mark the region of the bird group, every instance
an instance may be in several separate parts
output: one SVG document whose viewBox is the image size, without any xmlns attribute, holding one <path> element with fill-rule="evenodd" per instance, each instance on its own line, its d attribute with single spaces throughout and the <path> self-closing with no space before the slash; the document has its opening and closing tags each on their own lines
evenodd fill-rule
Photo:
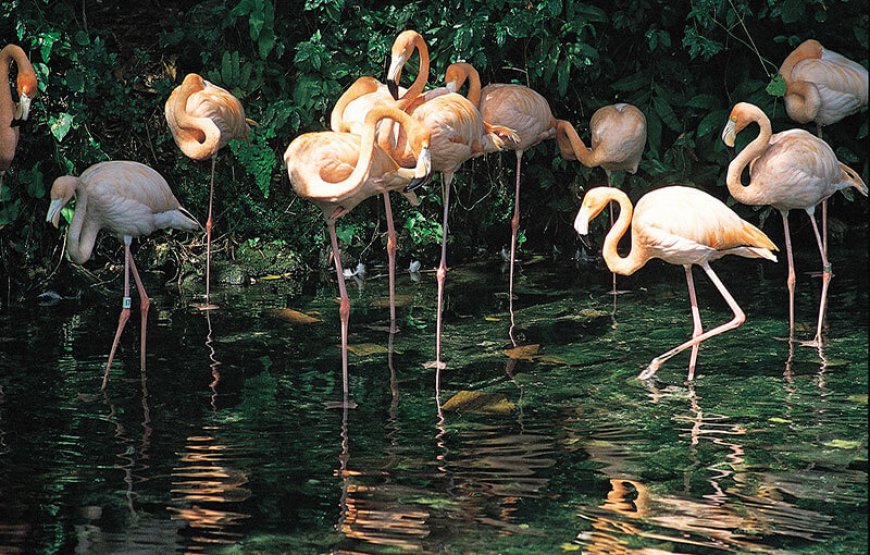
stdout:
<svg viewBox="0 0 870 555">
<path fill-rule="evenodd" d="M 600 108 L 589 121 L 591 147 L 587 147 L 570 121 L 555 119 L 545 97 L 525 85 L 496 83 L 481 87 L 480 76 L 470 64 L 459 62 L 447 67 L 444 86 L 426 90 L 430 56 L 423 36 L 407 29 L 394 40 L 385 84 L 370 76 L 359 77 L 337 101 L 330 117 L 330 130 L 303 134 L 292 140 L 283 156 L 294 193 L 321 208 L 329 233 L 340 294 L 343 389 L 348 392 L 347 342 L 350 308 L 334 221 L 371 196 L 382 195 L 387 219 L 391 331 L 395 331 L 395 266 L 396 236 L 389 193 L 398 192 L 416 205 L 415 190 L 429 182 L 433 171 L 442 173 L 443 212 L 441 258 L 437 271 L 436 350 L 435 368 L 442 369 L 442 310 L 446 273 L 448 218 L 452 178 L 466 160 L 493 152 L 512 149 L 516 157 L 516 179 L 511 234 L 509 302 L 512 306 L 523 152 L 545 140 L 556 139 L 561 157 L 606 170 L 608 186 L 589 189 L 574 222 L 577 233 L 587 234 L 590 221 L 609 205 L 612 228 L 603 243 L 603 256 L 614 277 L 612 293 L 616 293 L 615 274 L 631 275 L 653 257 L 685 267 L 695 329 L 691 339 L 654 359 L 639 377 L 650 378 L 664 361 L 691 347 L 689 379 L 693 379 L 700 342 L 740 325 L 746 317 L 708 263 L 729 254 L 776 261 L 774 242 L 715 197 L 692 187 L 666 186 L 645 194 L 634 207 L 626 194 L 613 186 L 613 171 L 637 172 L 646 141 L 646 118 L 639 108 L 622 102 Z M 831 268 L 827 255 L 825 200 L 837 191 L 852 186 L 866 196 L 867 187 L 856 172 L 838 161 L 832 149 L 821 138 L 821 129 L 867 106 L 867 69 L 809 39 L 787 57 L 779 71 L 786 83 L 785 107 L 789 116 L 800 123 L 816 122 L 819 137 L 797 128 L 772 135 L 770 120 L 758 107 L 741 101 L 733 107 L 721 139 L 733 147 L 736 135 L 753 122 L 761 132 L 728 166 L 727 187 L 734 199 L 745 204 L 773 206 L 782 213 L 789 270 L 789 331 L 793 338 L 795 280 L 787 216 L 790 209 L 803 209 L 809 214 L 822 257 L 823 285 L 814 344 L 820 345 Z M 97 163 L 77 176 L 58 177 L 53 184 L 47 220 L 58 226 L 63 207 L 75 196 L 76 204 L 67 235 L 67 253 L 79 265 L 89 259 L 99 230 L 107 229 L 125 244 L 125 289 L 122 310 L 103 381 L 103 388 L 130 309 L 129 272 L 133 273 L 141 301 L 143 366 L 148 299 L 130 252 L 130 241 L 159 229 L 199 230 L 201 224 L 180 205 L 160 173 L 136 161 L 114 161 Z M 219 150 L 232 139 L 246 139 L 254 122 L 246 118 L 242 104 L 226 90 L 190 73 L 168 98 L 164 106 L 167 125 L 179 149 L 192 160 L 211 160 L 206 267 L 206 309 L 210 308 L 210 251 L 215 164 Z M 37 88 L 36 77 L 22 49 L 10 44 L 0 54 L 0 180 L 12 161 L 18 137 L 18 122 L 25 119 Z M 704 332 L 699 315 L 692 275 L 692 265 L 701 265 L 735 315 L 731 321 Z M 416 80 L 406 89 L 400 86 L 403 68 L 416 51 L 420 60 Z M 7 86 L 10 62 L 17 64 L 19 102 L 14 104 Z M 625 257 L 618 254 L 616 244 L 631 227 L 632 249 Z M 823 229 L 820 234 L 814 216 L 815 206 L 823 205 Z M 750 182 L 744 186 L 741 175 L 748 165 Z M 619 217 L 613 220 L 613 203 L 620 205 Z M 511 341 L 515 323 L 511 309 Z M 467 95 L 458 92 L 467 84 Z"/>
</svg>

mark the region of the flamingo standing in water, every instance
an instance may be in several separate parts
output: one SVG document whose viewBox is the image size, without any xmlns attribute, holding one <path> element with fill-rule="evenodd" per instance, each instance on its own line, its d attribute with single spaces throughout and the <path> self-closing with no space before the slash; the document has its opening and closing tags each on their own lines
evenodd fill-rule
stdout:
<svg viewBox="0 0 870 555">
<path fill-rule="evenodd" d="M 35 72 L 26 54 L 18 45 L 8 44 L 0 52 L 0 188 L 2 188 L 3 179 L 13 160 L 19 137 L 19 124 L 28 118 L 31 102 L 39 90 Z M 9 85 L 9 71 L 10 65 L 14 60 L 17 70 L 16 89 L 20 100 L 17 104 L 13 102 Z"/>
<path fill-rule="evenodd" d="M 372 109 L 366 117 L 362 136 L 349 133 L 326 132 L 308 133 L 295 138 L 285 151 L 284 158 L 291 184 L 297 195 L 311 201 L 322 210 L 330 236 L 341 298 L 340 308 L 343 386 L 344 399 L 348 394 L 347 340 L 350 305 L 345 284 L 339 247 L 335 230 L 335 220 L 348 212 L 365 199 L 381 193 L 387 203 L 389 192 L 411 188 L 428 180 L 431 171 L 430 144 L 429 132 L 405 113 L 394 107 L 380 106 Z M 414 169 L 401 168 L 387 153 L 374 143 L 377 123 L 386 118 L 396 121 L 404 128 L 412 151 L 417 161 Z M 416 202 L 413 193 L 410 200 Z"/>
<path fill-rule="evenodd" d="M 650 379 L 665 361 L 688 348 L 692 348 L 687 380 L 693 380 L 699 344 L 707 339 L 739 326 L 745 321 L 745 315 L 708 263 L 730 254 L 751 258 L 763 258 L 776 261 L 773 251 L 778 249 L 763 232 L 741 218 L 721 201 L 698 189 L 680 186 L 668 186 L 648 193 L 641 198 L 634 209 L 626 194 L 617 188 L 601 187 L 590 189 L 586 194 L 574 223 L 575 230 L 582 235 L 588 234 L 588 224 L 613 200 L 620 205 L 619 216 L 604 240 L 603 255 L 610 271 L 623 275 L 632 275 L 654 257 L 685 268 L 694 323 L 693 338 L 653 359 L 647 368 L 639 374 L 638 379 Z M 734 317 L 731 321 L 704 332 L 701 324 L 692 275 L 692 265 L 700 265 L 733 311 Z M 624 258 L 617 253 L 617 244 L 631 225 L 631 252 Z"/>
<path fill-rule="evenodd" d="M 199 308 L 206 309 L 218 308 L 210 303 L 210 245 L 213 220 L 213 197 L 215 168 L 218 151 L 233 139 L 248 139 L 249 125 L 256 125 L 252 120 L 246 119 L 244 109 L 239 100 L 226 90 L 207 81 L 197 74 L 193 73 L 187 75 L 181 85 L 175 88 L 166 102 L 164 109 L 166 119 L 175 142 L 184 154 L 193 160 L 204 160 L 208 158 L 212 160 L 209 201 L 209 210 L 206 224 L 207 244 L 206 289 L 206 304 Z"/>
<path fill-rule="evenodd" d="M 46 219 L 58 228 L 62 208 L 75 196 L 76 200 L 75 212 L 69 228 L 66 247 L 69 256 L 76 264 L 84 264 L 91 256 L 98 233 L 104 227 L 124 243 L 125 255 L 124 294 L 122 308 L 102 383 L 102 390 L 106 389 L 110 369 L 124 326 L 129 318 L 131 305 L 129 276 L 131 268 L 140 298 L 141 324 L 141 338 L 140 361 L 144 368 L 147 315 L 150 303 L 130 251 L 133 238 L 145 236 L 157 230 L 170 228 L 192 232 L 201 228 L 196 219 L 180 205 L 163 177 L 150 167 L 134 161 L 110 161 L 96 164 L 88 168 L 78 177 L 70 175 L 58 177 L 51 187 L 51 202 Z"/>
<path fill-rule="evenodd" d="M 818 41 L 811 39 L 805 41 L 787 56 L 778 71 L 787 84 L 784 99 L 786 111 L 790 118 L 799 123 L 815 122 L 818 137 L 822 139 L 822 127 L 835 123 L 868 105 L 868 70 L 859 64 L 835 52 L 824 48 Z M 822 225 L 823 249 L 827 254 L 827 199 L 822 200 Z"/>
<path fill-rule="evenodd" d="M 441 360 L 441 340 L 443 293 L 447 270 L 446 255 L 450 186 L 454 175 L 463 162 L 471 158 L 506 148 L 506 144 L 519 142 L 519 137 L 511 128 L 485 123 L 476 106 L 466 98 L 456 93 L 447 93 L 419 103 L 412 107 L 411 116 L 431 133 L 430 143 L 431 147 L 432 170 L 442 172 L 443 223 L 442 228 L 441 260 L 437 270 L 438 294 L 436 318 L 436 360 L 434 364 L 437 370 L 443 367 Z M 401 166 L 408 167 L 413 161 L 413 154 L 404 135 L 399 132 L 395 148 L 391 154 Z M 440 373 L 436 373 L 436 391 L 440 386 Z M 406 190 L 412 190 L 423 183 L 417 183 Z"/>
<path fill-rule="evenodd" d="M 751 205 L 771 205 L 781 213 L 784 229 L 786 250 L 789 269 L 787 284 L 789 292 L 789 335 L 793 338 L 794 326 L 794 296 L 795 276 L 788 220 L 789 209 L 804 209 L 811 221 L 822 259 L 823 281 L 817 329 L 813 344 L 822 346 L 822 327 L 826 306 L 826 299 L 832 271 L 814 216 L 815 206 L 839 190 L 854 186 L 863 195 L 868 196 L 868 188 L 855 171 L 838 161 L 833 151 L 826 142 L 802 129 L 793 129 L 772 135 L 770 120 L 761 109 L 752 104 L 741 102 L 734 106 L 722 134 L 722 140 L 730 147 L 734 146 L 737 134 L 753 122 L 759 124 L 760 134 L 741 151 L 729 165 L 726 179 L 730 194 L 741 203 Z M 749 165 L 750 181 L 748 187 L 742 184 L 742 172 Z"/>
<path fill-rule="evenodd" d="M 511 239 L 509 281 L 509 300 L 511 319 L 511 339 L 514 325 L 513 314 L 513 289 L 514 265 L 516 258 L 516 246 L 520 217 L 519 209 L 520 201 L 521 166 L 523 153 L 543 141 L 555 137 L 558 120 L 554 118 L 548 103 L 542 95 L 530 88 L 522 85 L 497 83 L 488 85 L 482 89 L 478 72 L 471 64 L 460 62 L 449 65 L 445 74 L 446 92 L 458 92 L 467 79 L 469 86 L 469 91 L 467 97 L 471 103 L 477 106 L 484 121 L 489 124 L 498 125 L 513 129 L 519 137 L 519 141 L 505 145 L 505 150 L 514 150 L 516 157 L 516 174 L 514 211 L 511 223 Z"/>
<path fill-rule="evenodd" d="M 605 170 L 608 186 L 612 186 L 612 171 L 625 171 L 632 174 L 636 172 L 646 143 L 647 125 L 645 115 L 635 106 L 625 103 L 619 103 L 602 107 L 594 113 L 590 121 L 591 149 L 586 146 L 572 125 L 566 121 L 559 121 L 557 128 L 557 139 L 561 154 L 566 160 L 578 160 L 585 166 L 591 168 L 600 166 Z M 617 294 L 615 272 L 612 277 L 612 294 Z M 613 222 L 613 209 L 611 204 L 610 209 L 610 221 Z"/>
</svg>

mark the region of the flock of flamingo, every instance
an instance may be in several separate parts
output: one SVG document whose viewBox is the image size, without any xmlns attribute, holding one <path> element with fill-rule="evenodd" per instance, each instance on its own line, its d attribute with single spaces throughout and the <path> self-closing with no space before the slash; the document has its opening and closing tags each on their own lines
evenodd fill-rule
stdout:
<svg viewBox="0 0 870 555">
<path fill-rule="evenodd" d="M 466 160 L 492 152 L 512 149 L 516 156 L 516 179 L 511 234 L 509 300 L 513 303 L 513 279 L 519 212 L 522 153 L 542 141 L 555 138 L 562 157 L 606 170 L 609 186 L 592 188 L 585 195 L 573 226 L 579 234 L 587 234 L 589 223 L 609 205 L 612 226 L 603 243 L 603 258 L 614 275 L 613 287 L 616 294 L 616 274 L 631 275 L 655 257 L 685 268 L 694 326 L 691 339 L 655 358 L 638 378 L 650 378 L 666 360 L 691 347 L 688 379 L 692 381 L 700 342 L 743 324 L 746 316 L 708 263 L 729 254 L 776 261 L 777 247 L 765 234 L 708 193 L 687 186 L 665 186 L 645 194 L 634 207 L 626 194 L 612 186 L 612 171 L 636 172 L 646 143 L 646 118 L 641 110 L 624 102 L 600 108 L 590 119 L 591 147 L 587 147 L 570 121 L 556 119 L 543 95 L 523 85 L 495 83 L 481 88 L 479 73 L 468 63 L 454 63 L 447 68 L 444 87 L 425 90 L 429 74 L 429 51 L 421 34 L 411 30 L 400 33 L 393 44 L 386 85 L 369 76 L 361 77 L 339 98 L 331 114 L 331 130 L 304 134 L 293 139 L 283 156 L 294 192 L 321 208 L 331 240 L 340 297 L 343 391 L 348 393 L 348 331 L 350 308 L 334 221 L 371 196 L 382 195 L 387 219 L 391 330 L 395 330 L 395 261 L 396 239 L 389 194 L 397 191 L 414 204 L 419 203 L 414 191 L 428 182 L 433 172 L 442 172 L 443 218 L 441 258 L 437 271 L 436 369 L 442 369 L 442 308 L 445 283 L 449 203 L 452 178 Z M 827 294 L 832 274 L 827 252 L 826 199 L 842 188 L 853 187 L 866 196 L 869 189 L 856 172 L 837 160 L 833 150 L 821 137 L 822 126 L 831 125 L 868 105 L 868 69 L 808 39 L 787 57 L 779 70 L 786 83 L 785 107 L 790 118 L 800 123 L 816 123 L 818 137 L 800 128 L 772 134 L 770 120 L 760 108 L 741 101 L 734 106 L 720 138 L 732 148 L 737 134 L 754 122 L 761 131 L 730 163 L 727 173 L 728 192 L 741 204 L 774 206 L 782 214 L 788 263 L 789 339 L 794 339 L 794 268 L 788 222 L 790 209 L 803 209 L 810 218 L 822 260 L 823 282 L 814 345 L 821 345 Z M 130 252 L 131 240 L 164 228 L 197 231 L 202 225 L 177 202 L 164 178 L 154 169 L 135 161 L 108 161 L 93 165 L 77 176 L 59 176 L 53 183 L 47 220 L 58 226 L 62 208 L 75 196 L 75 209 L 67 235 L 67 253 L 79 265 L 90 259 L 98 232 L 104 228 L 123 241 L 125 249 L 124 299 L 103 381 L 103 389 L 131 306 L 129 275 L 131 270 L 140 295 L 142 358 L 144 364 L 148 298 Z M 210 247 L 215 164 L 219 150 L 233 139 L 246 138 L 252 125 L 238 99 L 196 74 L 189 74 L 165 101 L 167 126 L 181 152 L 193 160 L 212 159 L 207 234 L 205 309 L 210 309 Z M 12 43 L 0 50 L 0 170 L 4 174 L 12 162 L 22 122 L 38 89 L 35 74 L 23 50 Z M 692 276 L 692 265 L 701 266 L 734 313 L 732 321 L 703 331 Z M 416 80 L 406 89 L 399 86 L 403 68 L 416 51 L 420 60 Z M 631 227 L 632 246 L 627 256 L 619 256 L 616 245 Z M 7 86 L 11 62 L 17 64 L 17 104 Z M 814 214 L 817 205 L 824 207 L 820 233 Z M 748 165 L 750 181 L 744 185 L 742 175 Z M 618 218 L 613 219 L 613 203 L 620 205 Z M 458 92 L 468 83 L 467 97 Z"/>
</svg>

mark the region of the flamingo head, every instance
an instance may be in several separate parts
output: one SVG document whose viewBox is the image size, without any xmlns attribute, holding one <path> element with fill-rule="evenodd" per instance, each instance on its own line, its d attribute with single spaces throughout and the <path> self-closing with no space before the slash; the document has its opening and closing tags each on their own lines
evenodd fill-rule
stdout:
<svg viewBox="0 0 870 555">
<path fill-rule="evenodd" d="M 458 62 L 449 65 L 445 73 L 445 85 L 449 92 L 457 94 L 462 87 L 469 78 L 471 71 L 475 71 L 472 65 L 464 62 Z"/>
<path fill-rule="evenodd" d="M 745 102 L 740 102 L 735 105 L 730 113 L 728 122 L 723 130 L 721 138 L 726 145 L 730 147 L 734 147 L 737 134 L 738 134 L 748 125 L 755 120 L 751 117 L 751 113 L 759 109 L 754 106 Z"/>
<path fill-rule="evenodd" d="M 36 76 L 31 70 L 26 72 L 20 72 L 17 78 L 16 83 L 19 100 L 15 110 L 14 119 L 19 120 L 26 121 L 28 117 L 30 108 L 31 102 L 38 92 L 38 86 Z"/>
<path fill-rule="evenodd" d="M 616 189 L 609 187 L 596 187 L 588 191 L 584 197 L 581 207 L 574 221 L 574 227 L 578 234 L 583 235 L 588 234 L 589 223 L 603 211 L 612 198 L 613 193 Z"/>
<path fill-rule="evenodd" d="M 410 30 L 406 30 L 399 34 L 393 44 L 391 51 L 391 62 L 387 74 L 387 83 L 389 91 L 395 100 L 399 100 L 399 82 L 403 68 L 417 46 L 422 41 L 422 37 L 416 31 Z"/>
<path fill-rule="evenodd" d="M 56 229 L 59 225 L 62 208 L 72 199 L 75 194 L 76 188 L 78 184 L 78 178 L 74 176 L 69 175 L 56 178 L 52 186 L 50 194 L 51 202 L 46 217 L 46 221 L 52 223 Z"/>
</svg>

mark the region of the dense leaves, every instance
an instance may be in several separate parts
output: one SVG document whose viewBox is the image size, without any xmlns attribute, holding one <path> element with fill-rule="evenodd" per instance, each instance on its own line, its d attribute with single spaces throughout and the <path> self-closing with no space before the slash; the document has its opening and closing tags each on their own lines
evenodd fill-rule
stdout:
<svg viewBox="0 0 870 555">
<path fill-rule="evenodd" d="M 702 0 L 686 3 L 657 0 L 578 1 L 570 0 L 501 0 L 392 3 L 316 0 L 275 2 L 268 0 L 149 2 L 107 2 L 60 0 L 10 0 L 0 5 L 0 41 L 20 43 L 29 53 L 40 78 L 40 91 L 0 198 L 0 270 L 23 295 L 42 282 L 58 262 L 60 236 L 43 222 L 48 188 L 55 177 L 107 159 L 135 159 L 151 165 L 165 175 L 183 203 L 197 215 L 205 215 L 209 164 L 190 161 L 177 150 L 163 119 L 163 102 L 187 72 L 198 72 L 237 95 L 258 125 L 249 143 L 238 142 L 223 151 L 217 166 L 217 240 L 229 246 L 255 238 L 280 239 L 314 265 L 325 236 L 318 210 L 292 196 L 281 156 L 295 135 L 326 128 L 331 107 L 344 88 L 362 74 L 383 78 L 389 47 L 400 30 L 413 27 L 427 38 L 432 57 L 431 83 L 439 83 L 449 62 L 472 61 L 486 82 L 519 82 L 544 93 L 557 117 L 570 120 L 588 138 L 588 120 L 597 108 L 620 100 L 634 103 L 648 116 L 648 147 L 637 175 L 617 177 L 634 198 L 663 183 L 692 183 L 725 198 L 724 175 L 730 155 L 718 137 L 732 103 L 745 99 L 760 105 L 773 119 L 775 131 L 794 126 L 783 113 L 781 82 L 774 78 L 779 63 L 794 46 L 809 37 L 867 66 L 867 15 L 865 2 Z M 530 246 L 573 243 L 570 223 L 583 187 L 604 183 L 604 173 L 558 159 L 556 146 L 549 141 L 524 156 L 523 229 Z M 482 248 L 495 252 L 508 241 L 515 159 L 508 154 L 469 162 L 457 176 L 457 200 L 451 216 L 453 257 Z M 440 190 L 434 186 L 417 209 L 396 201 L 401 260 L 412 255 L 434 260 L 439 233 Z M 364 256 L 381 257 L 385 229 L 379 204 L 373 200 L 339 221 L 339 232 L 355 256 L 374 243 Z M 839 155 L 867 178 L 867 110 L 825 130 Z M 866 225 L 867 202 L 850 203 L 837 197 L 833 218 Z M 413 59 L 405 72 L 412 79 L 417 67 Z M 751 208 L 739 207 L 743 214 L 756 219 Z"/>
</svg>

